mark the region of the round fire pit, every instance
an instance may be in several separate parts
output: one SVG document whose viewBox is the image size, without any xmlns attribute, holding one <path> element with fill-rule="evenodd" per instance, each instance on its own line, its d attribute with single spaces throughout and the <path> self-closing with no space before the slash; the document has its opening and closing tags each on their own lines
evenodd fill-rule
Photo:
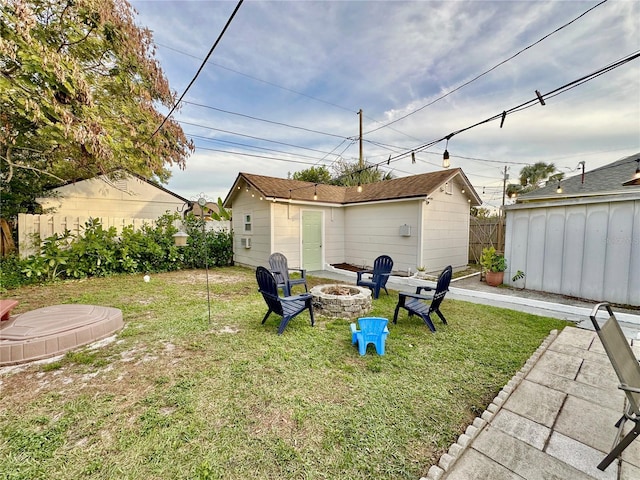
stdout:
<svg viewBox="0 0 640 480">
<path fill-rule="evenodd" d="M 371 311 L 372 301 L 372 295 L 369 289 L 351 285 L 335 284 L 321 285 L 311 288 L 310 293 L 312 294 L 314 310 L 321 315 L 338 318 L 355 318 L 365 316 Z"/>
</svg>

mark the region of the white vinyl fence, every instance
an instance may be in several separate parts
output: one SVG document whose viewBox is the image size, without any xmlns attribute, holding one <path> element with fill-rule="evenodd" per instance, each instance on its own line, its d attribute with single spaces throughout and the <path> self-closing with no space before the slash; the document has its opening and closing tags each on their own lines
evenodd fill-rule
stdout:
<svg viewBox="0 0 640 480">
<path fill-rule="evenodd" d="M 91 217 L 73 216 L 18 214 L 18 235 L 20 256 L 24 258 L 39 252 L 39 246 L 34 244 L 34 237 L 39 236 L 41 241 L 55 234 L 62 235 L 67 229 L 74 235 L 82 235 L 86 223 Z M 145 224 L 154 225 L 156 219 L 127 218 L 111 217 L 100 217 L 103 228 L 115 227 L 119 235 L 124 227 L 132 225 L 136 231 Z M 230 230 L 230 221 L 210 221 L 206 223 L 206 231 L 217 230 Z M 176 221 L 176 227 L 180 228 L 180 221 Z"/>
</svg>

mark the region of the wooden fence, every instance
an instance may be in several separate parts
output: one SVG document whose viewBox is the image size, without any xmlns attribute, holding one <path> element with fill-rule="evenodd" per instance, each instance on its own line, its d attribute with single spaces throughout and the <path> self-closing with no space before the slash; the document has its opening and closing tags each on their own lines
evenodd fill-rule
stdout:
<svg viewBox="0 0 640 480">
<path fill-rule="evenodd" d="M 21 258 L 25 258 L 39 251 L 39 245 L 33 243 L 35 238 L 42 240 L 55 234 L 62 235 L 67 229 L 74 235 L 82 235 L 86 223 L 91 217 L 47 215 L 18 214 L 18 247 Z M 155 219 L 108 217 L 100 217 L 101 224 L 105 229 L 115 227 L 119 235 L 125 226 L 133 226 L 135 230 L 139 230 L 144 224 L 155 225 Z M 207 230 L 230 230 L 230 221 L 207 221 L 206 226 Z M 180 221 L 176 221 L 176 227 L 180 228 Z"/>
<path fill-rule="evenodd" d="M 492 246 L 499 251 L 504 251 L 505 239 L 505 228 L 504 217 L 483 218 L 471 217 L 470 221 L 469 240 L 469 263 L 478 263 L 481 255 L 482 249 L 486 247 Z"/>
</svg>

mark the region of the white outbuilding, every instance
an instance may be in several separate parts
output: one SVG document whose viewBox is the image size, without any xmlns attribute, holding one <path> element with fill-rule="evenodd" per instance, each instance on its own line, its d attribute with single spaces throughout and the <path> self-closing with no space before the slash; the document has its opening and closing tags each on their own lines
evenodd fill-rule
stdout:
<svg viewBox="0 0 640 480">
<path fill-rule="evenodd" d="M 270 254 L 278 251 L 286 255 L 290 265 L 313 271 L 323 270 L 334 264 L 346 263 L 369 268 L 377 256 L 390 255 L 394 261 L 394 271 L 416 271 L 416 267 L 424 267 L 429 271 L 438 271 L 448 265 L 455 267 L 467 266 L 468 259 L 470 207 L 481 205 L 481 200 L 460 168 L 375 182 L 358 187 L 344 187 L 243 173 L 238 175 L 224 202 L 224 207 L 233 209 L 234 263 L 250 266 L 266 265 Z"/>
</svg>

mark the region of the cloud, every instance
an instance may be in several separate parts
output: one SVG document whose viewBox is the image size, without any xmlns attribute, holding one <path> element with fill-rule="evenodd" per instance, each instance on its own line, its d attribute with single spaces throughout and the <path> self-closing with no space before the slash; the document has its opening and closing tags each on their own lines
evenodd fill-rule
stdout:
<svg viewBox="0 0 640 480">
<path fill-rule="evenodd" d="M 388 156 L 406 152 L 534 98 L 536 89 L 546 93 L 637 50 L 640 2 L 607 2 L 494 70 L 429 107 L 421 108 L 469 81 L 593 7 L 594 2 L 418 1 L 307 1 L 303 2 L 245 1 L 188 96 L 187 100 L 245 115 L 235 115 L 185 104 L 175 118 L 198 126 L 183 124 L 184 131 L 194 136 L 197 152 L 188 159 L 186 171 L 176 171 L 168 187 L 189 198 L 202 192 L 214 198 L 223 197 L 240 171 L 283 177 L 316 163 L 328 165 L 339 154 L 350 160 L 358 158 L 359 108 L 364 111 L 363 128 L 365 132 L 410 114 L 393 125 L 365 135 L 365 156 L 368 161 L 384 162 Z M 562 168 L 574 168 L 579 160 L 586 157 L 588 170 L 640 150 L 640 61 L 636 60 L 585 84 L 524 111 L 508 116 L 502 129 L 496 121 L 454 136 L 449 143 L 453 166 L 462 166 L 474 185 L 502 186 L 502 166 L 509 165 L 514 176 L 526 162 L 552 161 Z M 182 93 L 235 7 L 236 2 L 132 1 L 140 13 L 139 22 L 154 30 L 159 60 L 174 90 Z M 443 142 L 420 153 L 414 166 L 407 157 L 390 166 L 398 176 L 439 169 Z M 461 157 L 488 159 L 494 163 L 466 159 Z"/>
</svg>

